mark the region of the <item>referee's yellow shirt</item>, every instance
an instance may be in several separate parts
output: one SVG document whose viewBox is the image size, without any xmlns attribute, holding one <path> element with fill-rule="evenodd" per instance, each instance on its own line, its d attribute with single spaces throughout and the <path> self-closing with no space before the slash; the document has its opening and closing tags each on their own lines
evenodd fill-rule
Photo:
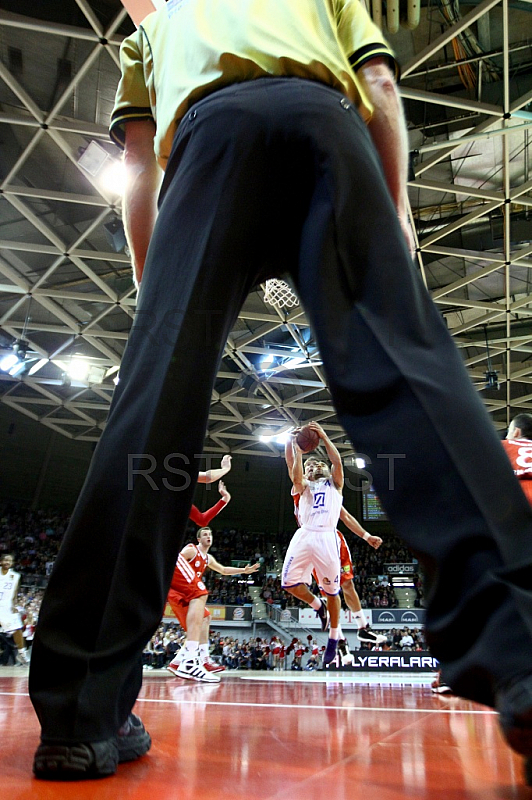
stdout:
<svg viewBox="0 0 532 800">
<path fill-rule="evenodd" d="M 320 81 L 337 89 L 352 101 L 366 120 L 371 117 L 372 107 L 356 76 L 357 69 L 370 58 L 381 56 L 389 59 L 393 69 L 397 72 L 393 54 L 359 0 L 168 0 L 165 7 L 149 15 L 135 33 L 124 40 L 121 49 L 122 76 L 118 87 L 110 128 L 112 138 L 121 147 L 124 143 L 124 124 L 132 120 L 153 119 L 156 125 L 155 152 L 160 165 L 165 168 L 179 122 L 190 106 L 205 96 L 229 84 L 270 76 L 293 76 Z"/>
</svg>

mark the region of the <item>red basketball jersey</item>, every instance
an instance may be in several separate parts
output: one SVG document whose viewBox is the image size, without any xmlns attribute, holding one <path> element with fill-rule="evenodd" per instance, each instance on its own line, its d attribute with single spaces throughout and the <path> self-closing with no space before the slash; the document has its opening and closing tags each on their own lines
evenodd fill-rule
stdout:
<svg viewBox="0 0 532 800">
<path fill-rule="evenodd" d="M 343 534 L 337 529 L 337 534 L 340 540 L 341 583 L 342 584 L 345 582 L 354 578 L 352 559 L 348 545 Z"/>
<path fill-rule="evenodd" d="M 193 544 L 195 551 L 193 558 L 189 561 L 179 554 L 172 579 L 171 588 L 180 592 L 187 592 L 193 587 L 197 587 L 199 583 L 203 584 L 198 588 L 205 589 L 202 580 L 203 575 L 208 563 L 208 554 L 204 555 L 196 544 Z"/>
<path fill-rule="evenodd" d="M 522 488 L 527 498 L 532 506 L 532 440 L 528 439 L 519 439 L 511 440 L 503 440 L 502 444 L 508 456 L 515 475 L 519 480 Z"/>
</svg>

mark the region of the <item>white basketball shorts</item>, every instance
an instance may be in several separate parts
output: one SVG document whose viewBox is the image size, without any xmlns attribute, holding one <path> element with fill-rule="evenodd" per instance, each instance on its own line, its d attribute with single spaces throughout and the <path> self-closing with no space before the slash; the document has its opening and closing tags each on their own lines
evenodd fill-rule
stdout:
<svg viewBox="0 0 532 800">
<path fill-rule="evenodd" d="M 340 540 L 334 529 L 322 531 L 310 530 L 303 527 L 297 530 L 290 543 L 285 556 L 282 573 L 282 588 L 287 588 L 300 584 L 310 585 L 312 581 L 312 571 L 315 570 L 320 588 L 328 595 L 337 595 L 340 590 Z"/>
<path fill-rule="evenodd" d="M 22 619 L 19 613 L 7 611 L 0 609 L 0 628 L 3 633 L 9 633 L 23 628 L 23 624 Z"/>
</svg>

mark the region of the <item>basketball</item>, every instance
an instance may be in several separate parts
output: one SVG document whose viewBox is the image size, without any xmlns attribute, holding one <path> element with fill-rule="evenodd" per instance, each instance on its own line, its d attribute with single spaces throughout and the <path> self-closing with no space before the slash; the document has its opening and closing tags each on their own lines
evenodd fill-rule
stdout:
<svg viewBox="0 0 532 800">
<path fill-rule="evenodd" d="M 308 453 L 314 450 L 319 446 L 320 438 L 316 432 L 308 425 L 304 425 L 296 436 L 296 443 L 303 453 Z"/>
</svg>

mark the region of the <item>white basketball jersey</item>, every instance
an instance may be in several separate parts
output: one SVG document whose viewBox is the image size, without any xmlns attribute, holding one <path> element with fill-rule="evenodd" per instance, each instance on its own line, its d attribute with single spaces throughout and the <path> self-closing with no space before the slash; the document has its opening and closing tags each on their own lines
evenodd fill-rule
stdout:
<svg viewBox="0 0 532 800">
<path fill-rule="evenodd" d="M 332 478 L 321 478 L 316 481 L 309 482 L 299 500 L 298 515 L 300 527 L 318 528 L 336 530 L 342 505 L 342 496 L 335 486 Z"/>
<path fill-rule="evenodd" d="M 0 609 L 12 611 L 13 605 L 15 598 L 15 594 L 21 574 L 11 569 L 4 575 L 0 570 Z"/>
</svg>

